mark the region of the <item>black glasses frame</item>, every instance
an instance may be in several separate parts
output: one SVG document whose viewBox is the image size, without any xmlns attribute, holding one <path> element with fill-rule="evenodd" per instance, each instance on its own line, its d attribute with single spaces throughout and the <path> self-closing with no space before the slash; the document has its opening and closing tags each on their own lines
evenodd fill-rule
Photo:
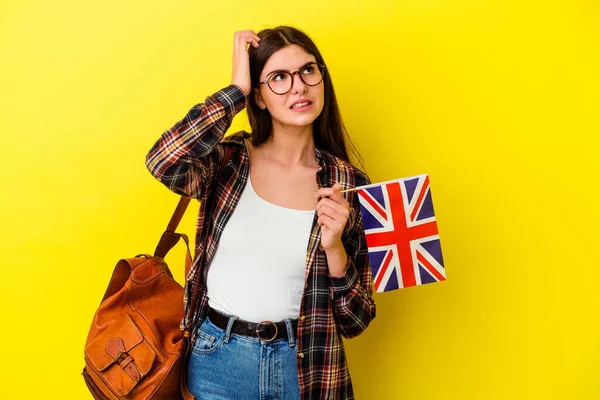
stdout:
<svg viewBox="0 0 600 400">
<path fill-rule="evenodd" d="M 324 64 L 320 64 L 316 62 L 310 63 L 302 67 L 302 69 L 290 72 L 288 71 L 283 71 L 272 74 L 266 79 L 263 81 L 259 82 L 259 84 L 266 84 L 272 92 L 278 95 L 284 95 L 288 93 L 293 87 L 294 83 L 294 75 L 298 74 L 302 82 L 308 86 L 316 86 L 320 84 L 323 80 L 326 66 Z M 286 92 L 282 93 L 275 92 L 271 87 L 269 83 L 270 80 L 273 75 L 279 74 L 280 73 L 285 73 L 291 75 L 291 83 L 290 87 Z M 317 83 L 312 85 L 305 82 L 300 71 L 311 65 L 317 65 L 321 73 L 321 80 Z"/>
</svg>

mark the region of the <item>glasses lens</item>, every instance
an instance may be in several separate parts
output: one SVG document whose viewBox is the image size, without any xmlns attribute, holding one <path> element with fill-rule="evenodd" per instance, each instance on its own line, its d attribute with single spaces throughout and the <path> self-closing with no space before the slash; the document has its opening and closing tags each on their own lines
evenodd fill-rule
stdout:
<svg viewBox="0 0 600 400">
<path fill-rule="evenodd" d="M 269 79 L 269 86 L 274 93 L 279 94 L 283 94 L 289 91 L 292 86 L 292 77 L 289 73 L 285 72 L 281 72 L 273 75 Z"/>
<path fill-rule="evenodd" d="M 322 74 L 317 64 L 310 64 L 302 69 L 300 72 L 302 75 L 302 80 L 308 85 L 313 86 L 319 84 L 322 80 Z"/>
</svg>

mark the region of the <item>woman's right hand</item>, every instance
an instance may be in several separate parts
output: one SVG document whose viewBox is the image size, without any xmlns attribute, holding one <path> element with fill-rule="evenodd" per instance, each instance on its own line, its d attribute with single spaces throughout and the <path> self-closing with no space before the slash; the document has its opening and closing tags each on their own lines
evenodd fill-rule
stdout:
<svg viewBox="0 0 600 400">
<path fill-rule="evenodd" d="M 250 44 L 255 47 L 259 46 L 260 39 L 254 31 L 251 30 L 237 31 L 234 36 L 233 68 L 232 71 L 232 84 L 239 86 L 247 97 L 250 94 L 251 88 L 249 57 L 247 45 Z"/>
</svg>

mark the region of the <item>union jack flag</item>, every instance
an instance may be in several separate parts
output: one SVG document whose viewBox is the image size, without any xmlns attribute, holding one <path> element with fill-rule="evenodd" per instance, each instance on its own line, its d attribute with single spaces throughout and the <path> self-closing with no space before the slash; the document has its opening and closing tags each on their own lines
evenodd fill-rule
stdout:
<svg viewBox="0 0 600 400">
<path fill-rule="evenodd" d="M 434 213 L 428 174 L 360 187 L 357 191 L 360 202 L 366 238 L 376 291 L 381 292 L 445 280 L 446 278 L 436 220 Z"/>
</svg>

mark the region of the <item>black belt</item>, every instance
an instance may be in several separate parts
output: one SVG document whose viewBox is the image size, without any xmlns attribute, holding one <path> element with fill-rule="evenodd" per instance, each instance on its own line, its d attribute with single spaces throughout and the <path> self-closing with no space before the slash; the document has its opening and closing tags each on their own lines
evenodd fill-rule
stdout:
<svg viewBox="0 0 600 400">
<path fill-rule="evenodd" d="M 267 343 L 278 339 L 288 339 L 287 327 L 285 322 L 280 322 L 264 321 L 257 323 L 236 319 L 233 324 L 231 333 L 259 338 Z M 208 317 L 214 325 L 226 331 L 230 317 L 224 315 L 212 308 L 209 308 Z M 290 321 L 292 322 L 293 334 L 295 338 L 298 323 L 297 319 Z"/>
</svg>

